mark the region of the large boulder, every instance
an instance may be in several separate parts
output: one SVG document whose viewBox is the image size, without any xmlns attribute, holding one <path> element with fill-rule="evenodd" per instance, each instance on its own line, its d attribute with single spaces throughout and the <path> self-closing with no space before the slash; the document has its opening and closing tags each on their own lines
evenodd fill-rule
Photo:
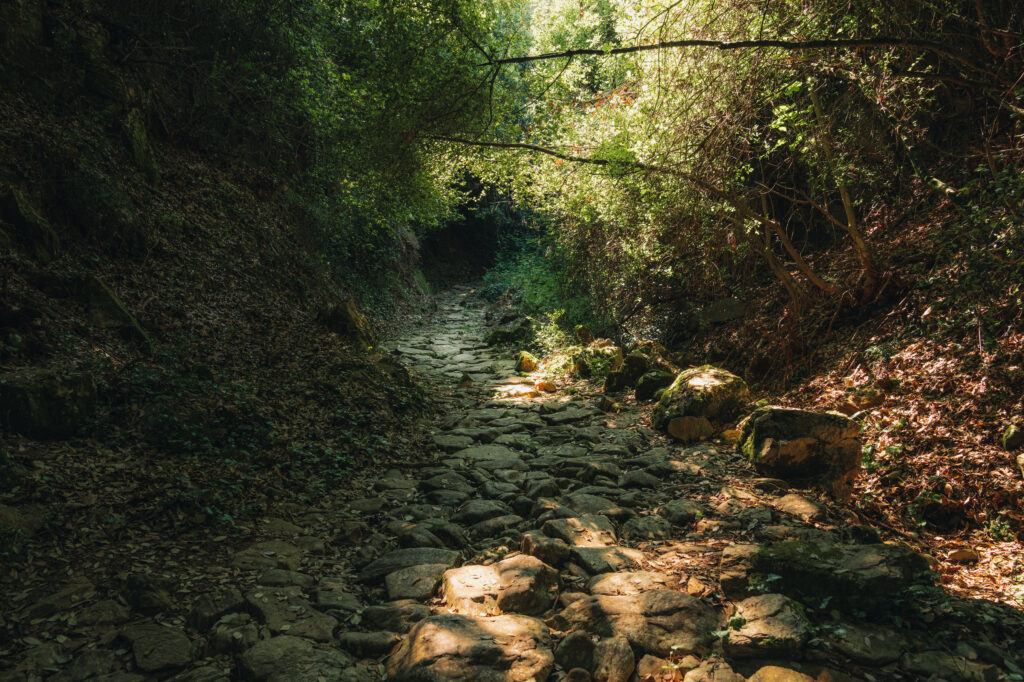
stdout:
<svg viewBox="0 0 1024 682">
<path fill-rule="evenodd" d="M 652 413 L 652 422 L 655 429 L 666 430 L 673 419 L 684 417 L 704 417 L 713 422 L 723 422 L 734 418 L 750 399 L 749 389 L 743 379 L 729 372 L 709 365 L 682 371 L 662 395 Z"/>
<path fill-rule="evenodd" d="M 0 424 L 14 432 L 38 438 L 63 438 L 71 435 L 81 428 L 94 412 L 96 401 L 96 390 L 92 376 L 86 373 L 60 374 L 46 369 L 28 369 L 0 375 Z"/>
<path fill-rule="evenodd" d="M 399 648 L 388 660 L 386 666 L 388 678 L 396 681 L 431 680 L 510 682 L 547 679 L 555 665 L 548 628 L 539 619 L 521 615 L 503 615 L 491 617 L 474 617 L 450 614 L 430 616 L 414 626 Z"/>
<path fill-rule="evenodd" d="M 769 406 L 758 409 L 743 422 L 739 449 L 760 473 L 789 480 L 809 481 L 824 486 L 836 499 L 845 500 L 851 495 L 854 481 L 860 470 L 861 453 L 860 428 L 855 422 L 838 413 L 821 413 L 791 408 Z"/>
<path fill-rule="evenodd" d="M 891 609 L 894 601 L 905 598 L 908 588 L 915 584 L 928 585 L 933 579 L 926 558 L 906 546 L 884 544 L 854 545 L 841 544 L 825 540 L 788 540 L 768 546 L 736 545 L 726 548 L 722 555 L 720 579 L 723 595 L 735 602 L 755 594 L 780 593 L 794 598 L 818 601 L 829 597 L 833 603 L 849 606 L 864 612 Z"/>
<path fill-rule="evenodd" d="M 634 595 L 611 596 L 605 595 L 589 596 L 575 601 L 551 619 L 552 626 L 561 630 L 579 629 L 602 637 L 624 636 L 635 650 L 662 656 L 700 652 L 705 652 L 712 639 L 711 633 L 718 626 L 718 617 L 713 609 L 694 597 L 676 590 L 657 589 Z"/>
<path fill-rule="evenodd" d="M 639 401 L 650 401 L 658 390 L 670 386 L 674 380 L 674 374 L 661 370 L 653 370 L 644 373 L 636 383 L 635 397 Z"/>
</svg>

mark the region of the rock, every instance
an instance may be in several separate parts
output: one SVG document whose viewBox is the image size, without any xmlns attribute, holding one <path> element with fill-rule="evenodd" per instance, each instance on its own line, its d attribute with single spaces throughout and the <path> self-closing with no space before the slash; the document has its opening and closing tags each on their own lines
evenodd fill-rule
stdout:
<svg viewBox="0 0 1024 682">
<path fill-rule="evenodd" d="M 609 373 L 605 380 L 604 389 L 605 393 L 613 393 L 625 390 L 630 387 L 635 386 L 648 367 L 648 358 L 642 353 L 633 351 L 624 358 L 621 367 Z"/>
<path fill-rule="evenodd" d="M 678 526 L 685 526 L 695 521 L 703 515 L 700 506 L 688 500 L 682 499 L 676 499 L 665 503 L 657 512 L 672 524 Z"/>
<path fill-rule="evenodd" d="M 442 571 L 455 565 L 459 558 L 459 552 L 452 550 L 433 548 L 405 548 L 391 551 L 365 566 L 358 575 L 358 579 L 362 582 L 374 582 L 398 570 L 422 564 L 434 564 L 445 565 Z"/>
<path fill-rule="evenodd" d="M 758 669 L 752 676 L 748 678 L 747 682 L 815 682 L 815 678 L 795 670 L 779 666 L 765 666 Z"/>
<path fill-rule="evenodd" d="M 471 525 L 493 518 L 510 514 L 513 510 L 506 504 L 496 500 L 472 499 L 460 508 L 452 517 L 452 521 L 462 524 Z"/>
<path fill-rule="evenodd" d="M 83 427 L 93 415 L 96 403 L 96 389 L 91 374 L 77 372 L 63 374 L 44 369 L 26 369 L 0 374 L 0 424 L 14 432 L 41 439 L 64 438 L 72 435 Z"/>
<path fill-rule="evenodd" d="M 192 661 L 192 644 L 183 631 L 167 627 L 151 622 L 143 622 L 128 626 L 121 632 L 121 636 L 130 642 L 136 665 L 142 671 L 151 672 L 184 667 Z"/>
<path fill-rule="evenodd" d="M 885 628 L 874 626 L 870 628 L 863 628 L 845 624 L 840 628 L 835 629 L 832 644 L 838 651 L 859 663 L 872 666 L 882 666 L 899 659 L 906 645 L 902 637 L 895 631 Z"/>
<path fill-rule="evenodd" d="M 259 641 L 259 629 L 249 613 L 235 613 L 226 616 L 219 620 L 208 635 L 207 654 L 239 654 L 246 650 Z"/>
<path fill-rule="evenodd" d="M 618 481 L 618 486 L 622 488 L 634 488 L 653 489 L 661 486 L 662 480 L 646 471 L 638 469 L 634 469 L 623 474 Z"/>
<path fill-rule="evenodd" d="M 520 551 L 524 554 L 536 557 L 545 563 L 554 566 L 558 566 L 568 559 L 570 554 L 570 546 L 560 539 L 547 536 L 537 531 L 531 531 L 523 534 Z"/>
<path fill-rule="evenodd" d="M 432 679 L 470 682 L 476 680 L 507 680 L 511 682 L 525 682 L 529 680 L 545 680 L 553 669 L 554 661 L 548 628 L 538 619 L 520 615 L 504 615 L 486 618 L 444 614 L 432 616 L 417 624 L 395 654 L 388 659 L 386 668 L 389 678 L 397 682 Z"/>
<path fill-rule="evenodd" d="M 332 332 L 346 338 L 356 345 L 360 350 L 376 346 L 376 339 L 372 327 L 363 315 L 352 297 L 339 302 L 327 305 L 318 312 L 316 321 Z"/>
<path fill-rule="evenodd" d="M 974 563 L 980 560 L 980 555 L 976 550 L 969 548 L 960 548 L 953 550 L 946 556 L 946 560 L 955 563 Z"/>
<path fill-rule="evenodd" d="M 1008 426 L 1004 432 L 1001 439 L 1003 448 L 1008 451 L 1012 451 L 1024 445 L 1024 423 L 1013 423 Z"/>
<path fill-rule="evenodd" d="M 575 631 L 567 634 L 558 644 L 554 653 L 556 663 L 565 669 L 580 668 L 587 670 L 592 669 L 595 644 L 591 636 L 581 631 Z"/>
<path fill-rule="evenodd" d="M 621 596 L 591 596 L 575 601 L 553 618 L 553 626 L 561 630 L 576 629 L 604 637 L 624 636 L 635 649 L 664 657 L 674 654 L 704 652 L 711 639 L 711 631 L 717 628 L 718 618 L 713 610 L 694 597 L 672 590 L 654 590 L 637 595 Z"/>
<path fill-rule="evenodd" d="M 406 633 L 417 623 L 430 615 L 430 608 L 411 600 L 403 600 L 367 607 L 362 614 L 363 621 L 372 627 L 391 632 Z"/>
<path fill-rule="evenodd" d="M 742 619 L 742 624 L 738 630 L 731 630 L 725 644 L 726 653 L 730 656 L 741 658 L 770 658 L 795 659 L 809 637 L 808 622 L 794 602 L 782 594 L 768 594 L 748 598 L 737 604 L 734 619 Z"/>
<path fill-rule="evenodd" d="M 338 643 L 341 648 L 361 658 L 374 658 L 388 654 L 402 640 L 395 632 L 380 631 L 378 632 L 343 632 L 338 634 Z"/>
<path fill-rule="evenodd" d="M 14 507 L 0 504 L 0 533 L 6 534 L 12 541 L 21 536 L 30 537 L 41 528 L 45 520 L 45 514 L 32 512 L 27 509 L 20 510 Z"/>
<path fill-rule="evenodd" d="M 789 480 L 808 480 L 824 486 L 836 499 L 847 500 L 852 492 L 853 483 L 860 470 L 861 451 L 860 426 L 843 415 L 769 406 L 760 408 L 743 422 L 740 450 L 759 472 Z"/>
<path fill-rule="evenodd" d="M 202 594 L 195 601 L 189 613 L 187 621 L 188 626 L 196 630 L 203 632 L 207 631 L 217 620 L 230 613 L 246 609 L 246 602 L 241 592 L 231 587 L 222 592 Z"/>
<path fill-rule="evenodd" d="M 482 521 L 474 525 L 469 528 L 470 536 L 476 539 L 481 539 L 495 537 L 504 533 L 512 532 L 513 537 L 518 541 L 518 532 L 514 530 L 525 520 L 521 517 L 514 514 L 509 514 Z"/>
<path fill-rule="evenodd" d="M 327 611 L 338 611 L 344 613 L 353 613 L 360 610 L 363 606 L 358 597 L 348 591 L 352 587 L 347 582 L 321 581 L 313 595 L 316 605 L 321 609 Z"/>
<path fill-rule="evenodd" d="M 571 555 L 590 575 L 627 570 L 640 565 L 644 557 L 642 552 L 628 548 L 611 546 L 613 547 L 572 547 Z"/>
<path fill-rule="evenodd" d="M 87 319 L 90 324 L 106 329 L 115 329 L 127 339 L 135 342 L 147 353 L 153 353 L 153 344 L 148 334 L 109 287 L 96 277 L 88 277 L 84 282 L 81 289 L 81 296 L 86 309 Z"/>
<path fill-rule="evenodd" d="M 309 587 L 313 585 L 315 581 L 312 576 L 298 572 L 275 568 L 264 571 L 257 580 L 257 584 L 267 586 L 283 587 L 288 586 Z"/>
<path fill-rule="evenodd" d="M 823 599 L 831 596 L 836 604 L 852 604 L 861 611 L 890 608 L 892 600 L 914 584 L 929 584 L 932 580 L 927 560 L 923 556 L 904 546 L 882 544 L 868 545 L 844 545 L 824 540 L 785 540 L 766 547 L 751 545 L 733 545 L 723 550 L 720 577 L 722 590 L 727 598 L 737 601 L 757 593 L 778 592 L 796 598 Z"/>
<path fill-rule="evenodd" d="M 211 665 L 212 666 L 204 666 L 187 671 L 168 679 L 167 682 L 230 682 L 231 679 L 228 674 L 229 670 L 223 670 Z M 109 681 L 104 678 L 104 682 L 111 682 Z"/>
<path fill-rule="evenodd" d="M 528 373 L 535 371 L 539 366 L 539 360 L 532 354 L 526 351 L 520 351 L 517 355 L 515 369 L 517 372 Z"/>
<path fill-rule="evenodd" d="M 617 521 L 623 522 L 636 515 L 633 511 L 617 504 L 599 495 L 576 492 L 569 494 L 566 498 L 567 506 L 578 514 L 589 514 L 602 515 Z"/>
<path fill-rule="evenodd" d="M 612 596 L 635 595 L 650 591 L 678 589 L 679 583 L 676 578 L 667 574 L 647 571 L 640 571 L 630 572 L 607 573 L 592 577 L 588 584 L 588 591 L 593 595 L 605 595 Z"/>
<path fill-rule="evenodd" d="M 697 667 L 686 673 L 683 682 L 745 682 L 745 678 L 733 671 L 729 664 L 719 659 L 711 659 L 703 662 Z"/>
<path fill-rule="evenodd" d="M 628 682 L 635 669 L 635 658 L 629 642 L 625 637 L 617 636 L 599 640 L 595 647 L 593 657 L 593 672 L 592 679 L 596 682 Z"/>
<path fill-rule="evenodd" d="M 89 581 L 79 580 L 68 584 L 58 591 L 38 600 L 26 609 L 23 614 L 27 620 L 45 619 L 58 613 L 67 611 L 92 597 L 95 593 L 93 585 Z"/>
<path fill-rule="evenodd" d="M 83 680 L 98 678 L 105 679 L 104 675 L 113 674 L 123 666 L 119 656 L 113 651 L 102 649 L 92 649 L 76 656 L 64 670 L 47 678 L 47 682 L 79 682 Z M 0 680 L 4 679 L 0 674 Z"/>
<path fill-rule="evenodd" d="M 520 613 L 528 615 L 538 615 L 551 608 L 556 600 L 558 585 L 558 572 L 535 557 L 524 555 L 518 555 L 488 566 L 472 565 L 446 571 L 443 578 L 442 594 L 450 611 L 464 615 L 476 616 L 495 615 L 501 613 Z"/>
<path fill-rule="evenodd" d="M 638 682 L 682 682 L 683 677 L 686 673 L 700 665 L 700 661 L 693 655 L 671 661 L 647 654 L 638 661 L 636 668 L 636 675 Z"/>
<path fill-rule="evenodd" d="M 919 679 L 930 679 L 953 680 L 967 682 L 986 682 L 1000 678 L 999 672 L 994 668 L 945 651 L 937 650 L 905 653 L 900 660 L 900 668 L 919 676 Z"/>
<path fill-rule="evenodd" d="M 451 566 L 447 563 L 441 564 L 419 564 L 400 569 L 390 573 L 386 577 L 385 582 L 389 597 L 393 601 L 405 599 L 426 600 L 433 596 L 437 585 L 445 571 Z"/>
<path fill-rule="evenodd" d="M 361 498 L 353 500 L 349 503 L 349 507 L 355 511 L 367 514 L 375 514 L 382 510 L 387 504 L 387 500 L 381 497 L 375 497 L 371 498 Z"/>
<path fill-rule="evenodd" d="M 235 553 L 232 559 L 232 567 L 244 570 L 266 570 L 272 568 L 281 568 L 289 570 L 296 570 L 300 567 L 305 551 L 287 542 L 280 540 L 271 540 L 258 543 L 244 550 Z"/>
<path fill-rule="evenodd" d="M 727 421 L 736 415 L 749 401 L 749 391 L 742 379 L 724 370 L 705 365 L 701 367 L 688 370 L 680 373 L 662 395 L 652 414 L 652 424 L 656 429 L 664 430 L 672 420 L 678 417 L 705 417 L 710 421 Z"/>
<path fill-rule="evenodd" d="M 238 661 L 242 678 L 254 682 L 350 682 L 356 680 L 347 671 L 351 670 L 352 658 L 332 648 L 316 645 L 308 640 L 293 636 L 281 635 L 259 642 L 243 654 Z"/>
<path fill-rule="evenodd" d="M 825 509 L 819 504 L 799 494 L 792 493 L 782 497 L 775 501 L 775 507 L 781 511 L 796 517 L 806 522 L 818 520 L 824 515 Z"/>
<path fill-rule="evenodd" d="M 76 617 L 79 624 L 88 626 L 119 625 L 128 621 L 130 616 L 128 608 L 113 600 L 103 600 L 82 609 Z"/>
<path fill-rule="evenodd" d="M 467 436 L 463 436 L 448 434 L 439 434 L 433 436 L 434 445 L 439 449 L 445 452 L 452 453 L 465 448 L 471 447 L 473 443 L 473 439 Z"/>
<path fill-rule="evenodd" d="M 626 540 L 664 540 L 671 536 L 671 525 L 669 521 L 658 516 L 638 516 L 627 521 L 622 527 L 621 536 Z"/>
<path fill-rule="evenodd" d="M 660 370 L 656 370 L 644 373 L 636 383 L 635 396 L 638 401 L 650 401 L 658 390 L 666 388 L 671 385 L 674 380 L 674 376 L 672 373 Z"/>
<path fill-rule="evenodd" d="M 246 600 L 253 610 L 274 634 L 287 634 L 325 642 L 332 641 L 334 630 L 338 623 L 336 619 L 313 608 L 299 587 L 287 587 L 277 588 L 260 586 L 255 588 L 246 594 Z"/>
<path fill-rule="evenodd" d="M 562 681 L 563 682 L 592 682 L 592 678 L 590 672 L 581 668 L 573 668 L 568 671 Z"/>
<path fill-rule="evenodd" d="M 698 442 L 709 438 L 713 435 L 714 430 L 709 420 L 703 416 L 684 416 L 671 419 L 668 423 L 666 430 L 668 434 L 677 440 L 686 443 Z"/>
<path fill-rule="evenodd" d="M 848 391 L 838 409 L 845 414 L 849 415 L 881 405 L 885 399 L 885 395 L 883 391 L 873 387 L 859 387 Z"/>
<path fill-rule="evenodd" d="M 606 516 L 594 514 L 583 514 L 578 517 L 560 518 L 546 521 L 541 528 L 541 532 L 548 537 L 560 539 L 569 546 L 590 547 L 604 547 L 614 545 L 617 541 L 613 526 Z"/>
</svg>

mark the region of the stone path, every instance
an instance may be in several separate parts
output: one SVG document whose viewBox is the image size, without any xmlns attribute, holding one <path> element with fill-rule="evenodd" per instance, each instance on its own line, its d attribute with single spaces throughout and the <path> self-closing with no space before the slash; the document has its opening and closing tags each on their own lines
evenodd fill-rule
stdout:
<svg viewBox="0 0 1024 682">
<path fill-rule="evenodd" d="M 110 632 L 104 647 L 84 647 L 61 661 L 41 646 L 38 665 L 0 674 L 0 680 L 220 682 L 237 679 L 273 682 L 393 680 L 559 680 L 615 682 L 663 680 L 990 680 L 1019 679 L 1019 614 L 985 602 L 959 602 L 932 585 L 929 560 L 900 545 L 881 543 L 874 529 L 854 524 L 846 513 L 775 479 L 756 478 L 730 447 L 714 441 L 683 447 L 647 427 L 649 410 L 632 402 L 614 415 L 597 410 L 598 398 L 539 390 L 533 378 L 516 375 L 511 351 L 485 345 L 487 306 L 464 287 L 441 296 L 435 322 L 390 345 L 445 407 L 423 462 L 387 472 L 370 484 L 365 496 L 328 513 L 293 509 L 293 520 L 271 519 L 267 537 L 231 557 L 235 579 L 196 599 L 186 622 L 131 618 L 117 602 L 90 605 L 90 618 Z M 86 586 L 59 591 L 41 618 L 55 617 L 65 604 L 88 599 Z M 139 590 L 159 595 L 159 586 L 142 585 Z"/>
</svg>

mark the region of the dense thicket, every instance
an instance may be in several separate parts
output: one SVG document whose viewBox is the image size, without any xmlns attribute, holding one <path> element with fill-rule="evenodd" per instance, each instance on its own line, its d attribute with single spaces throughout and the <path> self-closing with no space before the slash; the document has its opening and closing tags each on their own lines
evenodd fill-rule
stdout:
<svg viewBox="0 0 1024 682">
<path fill-rule="evenodd" d="M 534 3 L 517 39 L 491 61 L 499 91 L 494 98 L 500 115 L 488 132 L 465 141 L 514 147 L 485 147 L 474 168 L 531 204 L 555 227 L 548 233 L 568 289 L 588 291 L 599 307 L 627 326 L 660 314 L 662 334 L 700 302 L 745 291 L 774 276 L 797 312 L 823 298 L 865 305 L 890 287 L 899 267 L 886 257 L 889 229 L 903 220 L 908 202 L 971 204 L 957 227 L 976 241 L 973 248 L 996 256 L 987 265 L 1018 277 L 1021 237 L 1018 227 L 1024 185 L 1020 177 L 1024 12 L 1013 2 L 763 2 L 698 0 L 636 3 L 605 0 L 593 3 L 564 2 Z"/>
</svg>

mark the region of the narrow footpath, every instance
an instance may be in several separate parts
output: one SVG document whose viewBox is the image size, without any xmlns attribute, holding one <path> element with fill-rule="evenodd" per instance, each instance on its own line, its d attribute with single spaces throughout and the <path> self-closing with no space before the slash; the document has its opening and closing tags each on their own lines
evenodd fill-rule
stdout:
<svg viewBox="0 0 1024 682">
<path fill-rule="evenodd" d="M 24 618 L 67 619 L 70 608 L 98 639 L 57 644 L 41 643 L 14 671 L 0 672 L 0 682 L 143 682 L 151 679 L 178 682 L 369 682 L 375 680 L 728 682 L 743 681 L 1021 680 L 1022 613 L 1003 604 L 955 598 L 936 584 L 935 561 L 899 544 L 885 543 L 848 508 L 778 479 L 759 477 L 729 443 L 713 440 L 685 446 L 650 428 L 650 407 L 625 396 L 611 408 L 599 393 L 559 387 L 516 373 L 512 350 L 487 346 L 489 306 L 467 286 L 442 294 L 433 320 L 387 346 L 444 409 L 421 458 L 369 481 L 359 500 L 325 499 L 315 507 L 281 503 L 240 550 L 224 557 L 224 567 L 209 567 L 223 587 L 209 593 L 186 595 L 187 619 L 164 608 L 159 585 L 138 584 L 131 603 L 155 605 L 148 617 L 110 599 L 99 601 L 89 583 L 74 583 L 33 604 Z"/>
</svg>

